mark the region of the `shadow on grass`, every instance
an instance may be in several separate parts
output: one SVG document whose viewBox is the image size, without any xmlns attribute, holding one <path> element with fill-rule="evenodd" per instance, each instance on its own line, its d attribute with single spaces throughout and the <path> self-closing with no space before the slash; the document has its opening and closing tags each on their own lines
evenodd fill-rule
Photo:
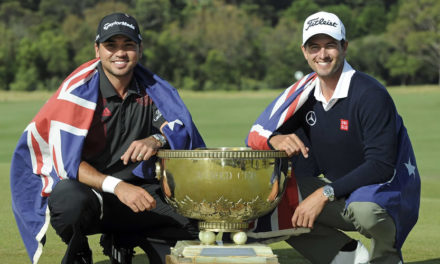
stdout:
<svg viewBox="0 0 440 264">
<path fill-rule="evenodd" d="M 407 264 L 440 264 L 440 258 L 435 258 L 437 259 L 426 260 L 420 261 L 408 262 L 404 262 Z"/>
<path fill-rule="evenodd" d="M 147 257 L 146 254 L 142 253 L 144 254 L 139 254 L 135 255 L 133 259 L 132 260 L 132 264 L 148 264 L 149 262 Z M 108 260 L 99 261 L 97 262 L 93 262 L 96 264 L 111 264 L 110 260 L 108 259 Z"/>
<path fill-rule="evenodd" d="M 310 262 L 297 252 L 295 249 L 291 248 L 286 248 L 284 249 L 275 249 L 274 248 L 273 253 L 278 256 L 278 262 L 281 264 L 293 264 L 291 263 L 298 264 L 308 264 L 312 263 Z"/>
<path fill-rule="evenodd" d="M 280 249 L 276 250 L 273 250 L 273 253 L 278 256 L 279 264 L 310 264 L 310 262 L 303 257 L 296 251 L 292 249 Z M 149 264 L 146 254 L 138 254 L 133 257 L 132 264 Z M 425 260 L 420 261 L 404 262 L 407 264 L 440 264 L 440 257 L 435 259 Z M 95 262 L 95 264 L 111 264 L 110 260 L 105 260 L 103 261 Z"/>
<path fill-rule="evenodd" d="M 277 255 L 278 256 L 278 260 L 280 264 L 311 264 L 311 262 L 306 259 L 294 249 L 290 249 L 286 248 L 288 249 L 279 249 L 273 250 L 273 253 Z M 417 261 L 406 261 L 405 264 L 440 264 L 440 258 L 436 258 L 434 259 L 423 260 Z"/>
</svg>

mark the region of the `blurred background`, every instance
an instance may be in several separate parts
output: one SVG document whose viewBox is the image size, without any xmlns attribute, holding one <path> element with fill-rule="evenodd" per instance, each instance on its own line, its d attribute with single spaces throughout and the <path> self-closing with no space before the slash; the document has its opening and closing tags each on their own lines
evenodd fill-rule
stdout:
<svg viewBox="0 0 440 264">
<path fill-rule="evenodd" d="M 300 50 L 303 22 L 306 17 L 314 12 L 322 10 L 336 13 L 345 24 L 349 43 L 348 61 L 354 68 L 369 73 L 386 85 L 440 84 L 440 1 L 436 0 L 213 0 L 125 0 L 117 1 L 81 0 L 0 0 L 0 9 L 0 90 L 28 91 L 35 90 L 55 90 L 70 71 L 94 57 L 93 45 L 98 22 L 105 15 L 112 12 L 126 12 L 134 16 L 139 22 L 144 40 L 144 50 L 143 63 L 151 70 L 172 83 L 178 89 L 202 91 L 215 90 L 247 90 L 274 89 L 286 87 L 296 80 L 295 73 L 306 73 L 310 71 Z"/>
</svg>

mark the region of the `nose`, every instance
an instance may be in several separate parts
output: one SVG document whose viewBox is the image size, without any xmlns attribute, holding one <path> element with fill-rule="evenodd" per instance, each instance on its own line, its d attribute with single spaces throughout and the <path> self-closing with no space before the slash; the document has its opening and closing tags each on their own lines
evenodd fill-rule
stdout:
<svg viewBox="0 0 440 264">
<path fill-rule="evenodd" d="M 127 54 L 126 50 L 123 48 L 119 48 L 115 51 L 115 55 L 118 57 L 125 57 Z"/>
<path fill-rule="evenodd" d="M 321 47 L 319 51 L 318 52 L 317 56 L 321 59 L 323 59 L 327 57 L 328 55 L 327 51 L 325 47 Z"/>
</svg>

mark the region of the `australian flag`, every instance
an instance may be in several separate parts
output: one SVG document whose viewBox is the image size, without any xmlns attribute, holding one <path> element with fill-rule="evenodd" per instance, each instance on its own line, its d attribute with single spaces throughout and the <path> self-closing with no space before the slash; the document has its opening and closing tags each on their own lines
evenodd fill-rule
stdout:
<svg viewBox="0 0 440 264">
<path fill-rule="evenodd" d="M 76 179 L 84 141 L 91 123 L 98 98 L 99 86 L 99 74 L 96 67 L 100 61 L 95 59 L 80 66 L 66 78 L 57 91 L 42 108 L 26 128 L 20 138 L 12 158 L 10 178 L 12 198 L 12 207 L 20 233 L 32 263 L 37 263 L 42 251 L 49 222 L 49 212 L 47 201 L 53 187 L 59 180 L 68 178 Z M 193 122 L 189 112 L 176 91 L 172 86 L 140 65 L 136 65 L 135 70 L 135 75 L 139 84 L 146 89 L 147 94 L 151 97 L 165 118 L 169 122 L 163 130 L 172 148 L 177 149 L 191 149 L 205 146 L 203 140 Z M 145 162 L 142 162 L 136 170 L 139 177 L 144 177 L 143 172 L 152 170 L 144 170 Z"/>
<path fill-rule="evenodd" d="M 346 201 L 347 206 L 350 202 L 358 201 L 367 201 L 376 203 L 385 208 L 394 220 L 396 227 L 396 240 L 395 247 L 400 250 L 407 236 L 417 221 L 419 212 L 420 198 L 420 179 L 412 146 L 401 117 L 397 114 L 396 121 L 396 133 L 398 136 L 398 145 L 396 165 L 392 179 L 386 183 L 376 184 L 365 186 L 358 189 L 353 192 Z M 307 99 L 314 87 L 317 80 L 316 72 L 307 75 L 297 82 L 288 88 L 269 105 L 259 117 L 253 125 L 246 139 L 246 145 L 254 149 L 271 149 L 266 142 L 272 133 L 297 112 Z M 293 214 L 295 203 L 295 196 L 298 202 L 301 197 L 297 190 L 291 185 L 296 185 L 296 182 L 290 184 L 292 188 L 286 190 L 285 196 L 276 210 L 270 215 L 266 216 L 258 220 L 266 222 L 265 229 L 284 228 L 291 228 L 290 220 Z M 292 174 L 291 181 L 295 179 L 294 174 Z M 288 219 L 281 219 L 286 216 Z"/>
</svg>

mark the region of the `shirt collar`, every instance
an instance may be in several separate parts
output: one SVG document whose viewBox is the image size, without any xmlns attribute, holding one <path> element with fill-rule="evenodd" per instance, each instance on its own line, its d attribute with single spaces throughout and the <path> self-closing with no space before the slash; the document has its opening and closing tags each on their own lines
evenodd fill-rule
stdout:
<svg viewBox="0 0 440 264">
<path fill-rule="evenodd" d="M 115 96 L 119 96 L 111 83 L 108 78 L 105 74 L 102 67 L 102 66 L 100 62 L 97 67 L 98 69 L 100 81 L 100 89 L 101 93 L 104 98 L 109 98 Z M 135 79 L 136 78 L 132 78 L 132 80 L 129 85 L 128 91 L 127 92 L 127 96 L 132 94 L 136 94 L 137 95 L 142 96 L 141 92 L 139 88 Z"/>
<path fill-rule="evenodd" d="M 319 80 L 316 83 L 314 94 L 316 100 L 321 102 L 323 106 L 325 111 L 330 110 L 338 100 L 347 97 L 352 76 L 356 71 L 350 66 L 346 60 L 344 62 L 343 70 L 339 79 L 337 85 L 333 94 L 328 103 L 322 93 L 322 92 Z"/>
</svg>

